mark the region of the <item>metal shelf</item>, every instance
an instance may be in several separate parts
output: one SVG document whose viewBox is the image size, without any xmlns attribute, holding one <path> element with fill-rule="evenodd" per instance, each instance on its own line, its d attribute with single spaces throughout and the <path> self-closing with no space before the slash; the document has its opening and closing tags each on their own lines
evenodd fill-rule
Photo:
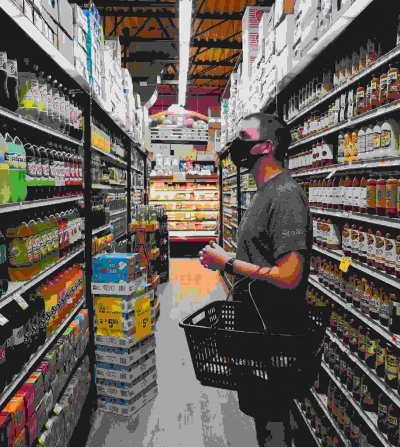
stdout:
<svg viewBox="0 0 400 447">
<path fill-rule="evenodd" d="M 316 436 L 315 431 L 306 417 L 301 408 L 299 402 L 298 404 L 297 400 L 294 400 L 294 402 L 305 423 L 307 426 L 316 444 L 320 447 L 322 447 L 322 443 L 320 439 Z"/>
<path fill-rule="evenodd" d="M 94 150 L 100 154 L 121 165 L 126 168 L 128 165 L 129 164 L 125 161 L 124 161 L 110 153 L 104 151 L 92 145 L 92 150 Z"/>
<path fill-rule="evenodd" d="M 229 246 L 231 248 L 233 248 L 233 245 L 231 243 L 224 239 L 225 240 L 223 240 L 225 244 Z"/>
<path fill-rule="evenodd" d="M 359 263 L 352 260 L 351 265 L 352 267 L 376 278 L 400 290 L 400 280 L 396 279 L 394 276 L 383 273 L 377 269 Z M 341 261 L 344 255 L 341 250 L 332 250 L 320 247 L 314 243 L 312 249 L 339 261 Z"/>
<path fill-rule="evenodd" d="M 0 307 L 2 307 L 10 302 L 14 294 L 22 294 L 31 288 L 36 285 L 63 266 L 76 257 L 84 251 L 83 246 L 77 250 L 64 258 L 58 261 L 51 266 L 41 272 L 36 276 L 28 281 L 14 282 L 9 283 L 8 291 L 0 299 Z"/>
<path fill-rule="evenodd" d="M 363 313 L 358 309 L 351 304 L 344 300 L 333 292 L 328 289 L 313 278 L 309 276 L 308 280 L 310 284 L 317 288 L 324 294 L 333 300 L 342 307 L 353 314 L 360 320 L 362 321 L 387 340 L 395 344 L 400 348 L 400 339 L 395 335 L 390 333 L 390 332 L 386 327 L 382 326 L 379 322 L 374 320 L 370 317 Z"/>
<path fill-rule="evenodd" d="M 222 180 L 226 180 L 234 177 L 238 174 L 236 173 L 232 173 L 234 174 L 231 174 L 222 178 Z"/>
<path fill-rule="evenodd" d="M 231 241 L 231 243 L 234 249 L 235 248 L 237 251 L 237 244 L 235 242 Z"/>
<path fill-rule="evenodd" d="M 92 233 L 94 235 L 110 229 L 110 224 L 108 224 L 93 230 Z"/>
<path fill-rule="evenodd" d="M 67 197 L 44 199 L 24 202 L 12 203 L 8 204 L 0 205 L 0 213 L 6 213 L 40 207 L 51 206 L 70 202 L 74 202 L 79 200 L 83 200 L 83 196 L 75 196 L 71 197 Z"/>
<path fill-rule="evenodd" d="M 375 371 L 372 370 L 362 361 L 353 353 L 350 350 L 336 335 L 331 333 L 332 332 L 327 328 L 327 333 L 330 338 L 338 344 L 341 350 L 347 354 L 349 358 L 361 368 L 372 380 L 384 393 L 388 395 L 391 400 L 398 406 L 400 407 L 400 397 L 398 393 L 388 387 L 380 377 L 376 375 Z"/>
<path fill-rule="evenodd" d="M 350 26 L 351 22 L 365 10 L 373 0 L 356 0 L 349 8 L 327 31 L 301 59 L 294 67 L 278 84 L 274 90 L 273 95 L 270 95 L 261 108 L 261 110 L 265 110 L 274 102 L 276 94 L 280 93 L 302 72 L 312 63 L 315 58 L 319 55 L 339 36 Z"/>
<path fill-rule="evenodd" d="M 232 230 L 232 226 L 225 223 L 223 225 L 228 228 Z"/>
<path fill-rule="evenodd" d="M 376 118 L 382 116 L 390 114 L 399 110 L 400 108 L 400 100 L 396 100 L 396 101 L 380 107 L 376 109 L 363 114 L 354 118 L 346 120 L 345 121 L 334 126 L 327 130 L 323 131 L 302 139 L 294 143 L 289 146 L 289 150 L 292 150 L 298 147 L 312 142 L 318 139 L 323 138 L 328 135 L 339 132 L 340 130 L 356 126 L 366 121 L 372 121 Z"/>
<path fill-rule="evenodd" d="M 391 218 L 383 216 L 377 216 L 361 213 L 349 211 L 344 211 L 338 210 L 338 211 L 326 209 L 322 209 L 314 207 L 310 207 L 311 212 L 315 214 L 332 216 L 366 222 L 376 225 L 380 225 L 392 228 L 400 229 L 400 220 L 395 218 Z"/>
<path fill-rule="evenodd" d="M 382 434 L 378 428 L 377 423 L 377 415 L 374 413 L 364 411 L 353 397 L 351 393 L 346 389 L 345 389 L 341 383 L 331 371 L 323 360 L 322 366 L 332 380 L 335 384 L 341 391 L 351 403 L 356 410 L 364 421 L 369 427 L 382 444 L 386 446 L 391 446 L 392 444 L 388 441 L 387 437 Z"/>
<path fill-rule="evenodd" d="M 60 326 L 50 338 L 46 340 L 45 344 L 36 352 L 13 380 L 12 384 L 7 387 L 2 393 L 0 397 L 0 407 L 2 407 L 12 395 L 20 385 L 21 383 L 33 367 L 37 365 L 38 361 L 42 358 L 51 345 L 60 337 L 67 326 L 73 319 L 77 312 L 81 308 L 85 301 L 85 298 L 82 298 L 78 303 L 74 309 L 67 317 Z"/>
<path fill-rule="evenodd" d="M 117 215 L 127 213 L 127 209 L 122 209 L 124 210 L 115 210 L 110 212 L 110 216 L 113 217 Z"/>
</svg>

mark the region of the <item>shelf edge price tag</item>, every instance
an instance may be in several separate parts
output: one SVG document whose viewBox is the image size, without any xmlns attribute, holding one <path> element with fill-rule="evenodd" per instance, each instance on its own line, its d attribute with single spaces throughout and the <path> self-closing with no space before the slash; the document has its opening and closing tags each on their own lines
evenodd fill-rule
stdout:
<svg viewBox="0 0 400 447">
<path fill-rule="evenodd" d="M 22 309 L 22 310 L 26 310 L 29 307 L 27 302 L 23 299 L 21 295 L 17 294 L 13 296 L 13 298 Z"/>
<path fill-rule="evenodd" d="M 339 269 L 345 273 L 347 273 L 348 270 L 351 264 L 351 258 L 349 258 L 345 256 L 343 256 L 340 264 Z"/>
</svg>

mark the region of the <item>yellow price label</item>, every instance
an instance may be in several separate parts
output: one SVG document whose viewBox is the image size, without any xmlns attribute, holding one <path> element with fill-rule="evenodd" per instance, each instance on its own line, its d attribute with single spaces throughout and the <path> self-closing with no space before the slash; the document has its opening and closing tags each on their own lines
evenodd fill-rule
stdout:
<svg viewBox="0 0 400 447">
<path fill-rule="evenodd" d="M 97 336 L 106 336 L 123 337 L 124 335 L 122 320 L 122 311 L 121 300 L 117 298 L 112 298 L 100 297 L 95 299 L 95 308 L 97 323 Z"/>
<path fill-rule="evenodd" d="M 145 337 L 150 335 L 152 331 L 151 324 L 151 306 L 149 297 L 145 297 L 135 302 L 135 318 L 136 334 L 135 332 L 136 340 L 138 341 Z"/>
<path fill-rule="evenodd" d="M 347 273 L 348 270 L 351 264 L 351 258 L 350 258 L 343 256 L 340 264 L 339 269 L 345 273 Z"/>
</svg>

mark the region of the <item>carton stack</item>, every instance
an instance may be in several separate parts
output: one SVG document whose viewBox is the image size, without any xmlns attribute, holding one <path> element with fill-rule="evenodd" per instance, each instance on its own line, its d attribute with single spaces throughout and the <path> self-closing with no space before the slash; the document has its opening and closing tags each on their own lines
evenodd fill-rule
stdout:
<svg viewBox="0 0 400 447">
<path fill-rule="evenodd" d="M 123 89 L 125 104 L 125 116 L 126 114 L 125 123 L 126 130 L 129 134 L 133 134 L 134 126 L 134 104 L 135 102 L 133 94 L 133 87 L 132 78 L 129 71 L 125 68 L 122 68 L 122 77 Z"/>
<path fill-rule="evenodd" d="M 123 89 L 123 78 L 121 64 L 121 46 L 118 36 L 112 37 L 110 36 L 105 42 L 105 46 L 109 48 L 111 52 L 112 62 L 111 91 L 111 98 L 112 116 L 121 126 L 125 126 L 126 112 Z"/>
<path fill-rule="evenodd" d="M 74 34 L 73 23 L 73 11 L 72 7 L 67 0 L 58 0 L 58 39 L 57 47 L 62 55 L 72 64 L 74 63 L 73 38 Z M 57 4 L 57 2 L 53 3 Z"/>
<path fill-rule="evenodd" d="M 141 268 L 139 255 L 134 253 L 112 253 L 93 259 L 92 292 L 95 296 L 96 383 L 98 394 L 98 403 L 101 410 L 130 417 L 157 395 L 157 379 L 155 349 L 154 323 L 155 321 L 154 292 L 151 285 L 147 283 L 147 277 L 145 270 Z"/>
<path fill-rule="evenodd" d="M 102 54 L 101 61 L 101 75 L 102 97 L 105 108 L 109 114 L 112 112 L 112 87 L 114 75 L 113 53 L 111 48 L 106 45 L 103 45 L 101 50 Z"/>
<path fill-rule="evenodd" d="M 102 98 L 101 54 L 102 42 L 102 31 L 100 21 L 100 15 L 94 5 L 89 9 L 85 9 L 84 12 L 87 18 L 88 27 L 87 44 L 87 60 L 89 76 L 89 81 L 95 93 Z"/>
<path fill-rule="evenodd" d="M 82 9 L 78 5 L 74 4 L 73 7 L 73 43 L 74 61 L 74 65 L 79 74 L 89 83 L 88 58 L 87 48 L 88 42 L 88 33 L 89 29 L 88 24 L 88 20 Z"/>
<path fill-rule="evenodd" d="M 282 8 L 277 4 L 275 8 L 275 41 L 276 63 L 276 82 L 279 83 L 282 78 L 286 76 L 293 67 L 293 62 L 294 56 L 293 51 L 295 23 L 294 9 Z"/>
<path fill-rule="evenodd" d="M 293 51 L 294 49 L 293 57 L 296 62 L 306 55 L 306 54 L 318 40 L 319 36 L 319 25 L 322 18 L 320 7 L 320 0 L 300 0 L 296 2 L 294 10 L 295 20 L 295 39 L 293 43 Z M 330 15 L 327 8 L 325 8 L 325 20 L 323 20 L 323 26 L 325 26 Z"/>
</svg>

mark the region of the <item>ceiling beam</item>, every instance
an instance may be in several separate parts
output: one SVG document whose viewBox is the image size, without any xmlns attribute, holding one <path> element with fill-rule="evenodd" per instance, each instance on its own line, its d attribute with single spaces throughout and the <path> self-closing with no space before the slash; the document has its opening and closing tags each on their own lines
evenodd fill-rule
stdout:
<svg viewBox="0 0 400 447">
<path fill-rule="evenodd" d="M 228 80 L 229 77 L 231 73 L 227 73 L 224 75 L 218 75 L 214 76 L 208 75 L 203 76 L 199 75 L 194 75 L 189 78 L 191 80 Z"/>
<path fill-rule="evenodd" d="M 111 10 L 103 8 L 99 8 L 101 16 L 122 17 L 149 17 L 150 12 L 142 9 L 152 9 L 150 6 L 146 7 L 141 6 L 139 7 L 136 6 L 132 8 L 132 3 L 130 9 L 120 9 L 114 8 Z M 243 13 L 232 13 L 234 14 L 224 13 L 199 12 L 194 20 L 225 20 L 229 21 L 233 20 L 238 21 L 242 20 Z M 152 7 L 157 10 L 150 13 L 152 17 L 176 18 L 176 13 L 172 9 L 172 7 L 159 6 L 157 7 Z M 136 10 L 136 8 L 140 8 L 143 10 Z"/>
<path fill-rule="evenodd" d="M 201 48 L 217 48 L 238 49 L 242 49 L 242 42 L 240 41 L 218 40 L 210 40 L 201 39 L 197 40 L 193 40 L 192 47 Z"/>
<path fill-rule="evenodd" d="M 119 7 L 142 8 L 176 8 L 175 2 L 163 2 L 155 0 L 148 1 L 144 0 L 134 0 L 136 1 L 128 0 L 96 0 L 96 8 L 115 7 Z"/>
<path fill-rule="evenodd" d="M 233 67 L 235 66 L 235 62 L 223 61 L 212 61 L 208 60 L 204 61 L 200 60 L 198 61 L 196 61 L 192 62 L 192 65 L 201 66 L 213 66 L 218 67 L 220 66 Z"/>
</svg>

